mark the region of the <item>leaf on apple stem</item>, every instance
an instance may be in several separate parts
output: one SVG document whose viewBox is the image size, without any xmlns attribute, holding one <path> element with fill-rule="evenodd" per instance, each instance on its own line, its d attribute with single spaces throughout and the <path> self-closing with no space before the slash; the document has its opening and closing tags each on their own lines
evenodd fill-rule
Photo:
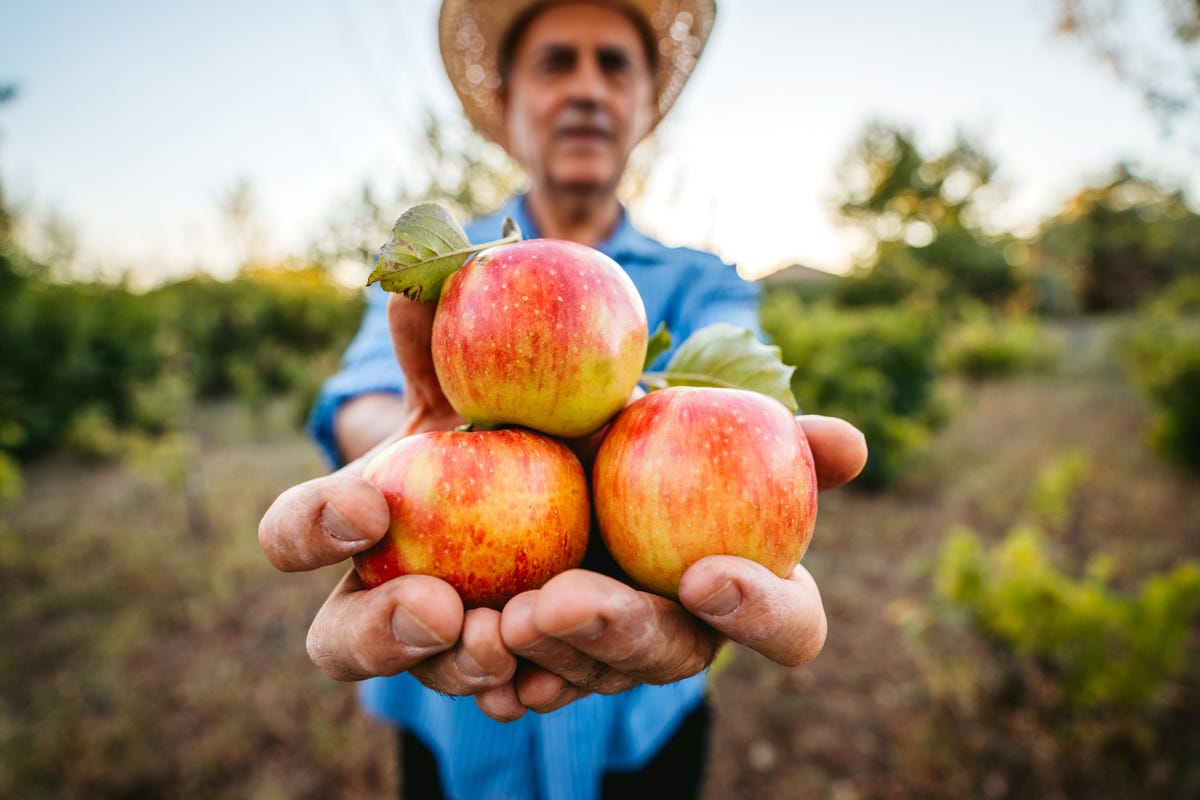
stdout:
<svg viewBox="0 0 1200 800">
<path fill-rule="evenodd" d="M 642 380 L 651 390 L 670 386 L 708 386 L 752 390 L 778 400 L 794 413 L 799 410 L 790 383 L 795 367 L 783 364 L 779 347 L 763 344 L 757 340 L 752 331 L 725 323 L 717 323 L 698 330 L 682 343 L 662 372 L 645 372 Z"/>
<path fill-rule="evenodd" d="M 660 321 L 659 325 L 650 337 L 648 341 L 647 352 L 642 370 L 648 370 L 652 363 L 663 353 L 670 349 L 671 341 L 671 337 L 668 329 L 665 323 Z"/>
<path fill-rule="evenodd" d="M 471 255 L 492 246 L 521 240 L 520 228 L 510 219 L 506 219 L 501 240 L 473 246 L 461 226 L 444 206 L 431 202 L 416 205 L 404 212 L 395 223 L 391 240 L 382 247 L 376 264 L 368 279 L 368 285 L 378 282 L 384 290 L 401 294 L 417 302 L 435 301 L 439 296 L 445 279 L 464 265 Z"/>
</svg>

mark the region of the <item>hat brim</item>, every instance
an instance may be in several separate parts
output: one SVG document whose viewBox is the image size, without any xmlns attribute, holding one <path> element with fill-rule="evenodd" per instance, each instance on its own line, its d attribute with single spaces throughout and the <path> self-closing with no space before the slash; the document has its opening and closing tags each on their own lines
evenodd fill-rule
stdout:
<svg viewBox="0 0 1200 800">
<path fill-rule="evenodd" d="M 444 0 L 439 17 L 439 41 L 442 58 L 450 81 L 462 104 L 466 117 L 481 133 L 502 146 L 507 146 L 501 94 L 501 78 L 498 66 L 499 47 L 511 25 L 534 6 L 547 5 L 544 0 Z M 707 43 L 715 18 L 715 0 L 621 0 L 617 3 L 644 17 L 658 48 L 657 68 L 654 77 L 656 103 L 651 128 L 657 125 L 677 100 Z"/>
</svg>

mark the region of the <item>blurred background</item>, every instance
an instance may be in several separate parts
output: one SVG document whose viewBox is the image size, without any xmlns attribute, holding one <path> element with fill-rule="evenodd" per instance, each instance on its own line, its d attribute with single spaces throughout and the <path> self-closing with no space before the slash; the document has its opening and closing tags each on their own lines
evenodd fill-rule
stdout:
<svg viewBox="0 0 1200 800">
<path fill-rule="evenodd" d="M 846 417 L 868 435 L 869 467 L 853 487 L 826 494 L 806 564 L 822 587 L 832 633 L 816 662 L 790 670 L 732 649 L 713 668 L 718 717 L 707 791 L 712 798 L 1194 797 L 1200 794 L 1200 129 L 1200 5 L 1195 0 L 821 3 L 726 1 L 700 67 L 671 116 L 637 153 L 622 194 L 639 226 L 670 243 L 710 248 L 764 286 L 763 326 L 796 370 L 792 386 L 804 410 Z M 443 201 L 462 219 L 494 208 L 523 182 L 518 169 L 463 122 L 435 51 L 436 1 L 0 2 L 0 797 L 381 797 L 397 784 L 390 733 L 358 712 L 352 688 L 329 681 L 304 656 L 306 626 L 342 568 L 285 577 L 266 564 L 253 531 L 279 491 L 327 469 L 301 429 L 310 401 L 356 328 L 369 264 L 400 213 L 423 198 Z"/>
</svg>

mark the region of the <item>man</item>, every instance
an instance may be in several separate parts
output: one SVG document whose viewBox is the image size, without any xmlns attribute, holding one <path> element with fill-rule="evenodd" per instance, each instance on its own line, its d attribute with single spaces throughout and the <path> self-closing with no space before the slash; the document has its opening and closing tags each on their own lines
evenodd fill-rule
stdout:
<svg viewBox="0 0 1200 800">
<path fill-rule="evenodd" d="M 723 556 L 700 560 L 685 573 L 678 603 L 638 591 L 598 571 L 572 570 L 513 600 L 501 611 L 464 608 L 451 586 L 430 576 L 408 575 L 367 591 L 350 570 L 322 607 L 309 631 L 308 648 L 313 661 L 339 680 L 364 680 L 362 698 L 370 712 L 399 724 L 406 733 L 405 783 L 409 791 L 458 797 L 585 798 L 629 792 L 646 770 L 666 769 L 680 797 L 697 793 L 705 743 L 704 670 L 725 640 L 737 641 L 782 664 L 803 664 L 820 652 L 826 622 L 816 585 L 801 566 L 786 580 L 745 559 Z M 631 151 L 651 131 L 676 97 L 708 35 L 714 11 L 712 2 L 513 2 L 446 0 L 439 22 L 446 67 L 473 124 L 504 146 L 529 172 L 530 190 L 496 214 L 466 226 L 472 241 L 496 239 L 503 216 L 514 216 L 527 235 L 577 240 L 608 253 L 629 272 L 644 298 L 651 327 L 665 320 L 676 342 L 710 322 L 727 321 L 757 329 L 755 290 L 712 254 L 666 247 L 634 231 L 614 193 Z M 289 489 L 267 510 L 259 537 L 271 562 L 283 570 L 311 569 L 341 561 L 377 541 L 387 528 L 387 507 L 379 492 L 360 478 L 364 455 L 387 439 L 460 423 L 437 384 L 428 348 L 433 307 L 375 293 L 342 372 L 328 382 L 313 414 L 313 432 L 336 464 L 347 464 L 338 473 Z M 846 482 L 861 470 L 866 450 L 860 433 L 840 420 L 803 416 L 824 489 Z"/>
</svg>

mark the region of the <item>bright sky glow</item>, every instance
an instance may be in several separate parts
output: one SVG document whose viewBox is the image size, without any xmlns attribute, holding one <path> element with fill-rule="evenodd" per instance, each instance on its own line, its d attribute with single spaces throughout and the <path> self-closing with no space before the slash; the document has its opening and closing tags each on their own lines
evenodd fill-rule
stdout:
<svg viewBox="0 0 1200 800">
<path fill-rule="evenodd" d="M 434 46 L 437 0 L 153 0 L 21 2 L 0 2 L 0 83 L 16 82 L 18 98 L 0 107 L 0 172 L 8 197 L 36 217 L 57 213 L 80 232 L 81 261 L 116 271 L 132 268 L 147 281 L 184 274 L 201 267 L 220 274 L 231 262 L 219 205 L 239 179 L 249 180 L 267 233 L 278 254 L 303 248 L 365 180 L 383 188 L 403 179 L 426 104 L 445 111 L 456 107 Z M 869 119 L 909 126 L 929 150 L 940 149 L 965 129 L 997 159 L 1007 194 L 1000 222 L 1023 226 L 1055 211 L 1065 198 L 1124 158 L 1162 180 L 1200 190 L 1197 153 L 1163 138 L 1138 95 L 1109 75 L 1079 43 L 1053 35 L 1053 4 L 1039 0 L 849 0 L 843 3 L 778 0 L 725 0 L 701 66 L 664 128 L 664 158 L 637 220 L 668 242 L 710 247 L 752 275 L 795 261 L 837 272 L 849 266 L 848 249 L 827 207 L 836 164 Z"/>
</svg>

